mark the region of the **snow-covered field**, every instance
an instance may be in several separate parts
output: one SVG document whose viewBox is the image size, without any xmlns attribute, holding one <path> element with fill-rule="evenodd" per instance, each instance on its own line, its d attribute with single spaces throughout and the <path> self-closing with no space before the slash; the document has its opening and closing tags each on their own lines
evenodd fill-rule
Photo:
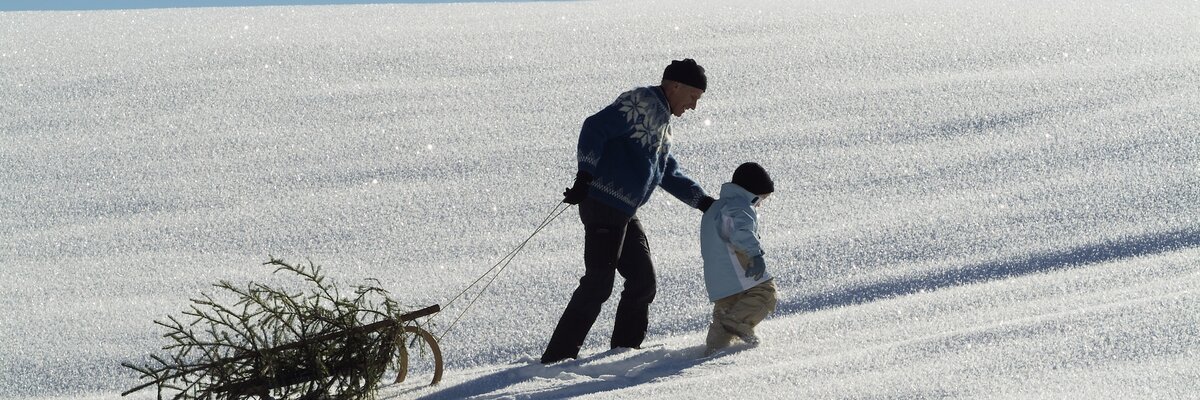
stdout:
<svg viewBox="0 0 1200 400">
<path fill-rule="evenodd" d="M 768 265 L 784 292 L 777 312 L 759 327 L 764 344 L 704 360 L 699 357 L 710 308 L 703 291 L 697 235 L 699 214 L 661 192 L 639 214 L 650 235 L 660 282 L 646 350 L 607 352 L 615 296 L 594 328 L 580 360 L 546 368 L 535 363 L 582 270 L 581 228 L 573 209 L 537 235 L 442 342 L 450 367 L 441 386 L 424 387 L 430 368 L 419 364 L 408 382 L 384 388 L 382 398 L 853 398 L 1200 398 L 1200 64 L 1200 3 L 1088 1 L 625 1 L 229 8 L 0 14 L 0 398 L 111 398 L 140 382 L 120 362 L 141 360 L 165 344 L 153 320 L 176 314 L 216 280 L 269 281 L 268 255 L 317 263 L 342 283 L 373 277 L 412 307 L 448 302 L 533 231 L 573 178 L 578 124 L 627 89 L 655 83 L 669 60 L 693 57 L 709 70 L 709 89 L 697 109 L 674 121 L 674 149 L 687 171 L 714 195 L 741 161 L 759 161 L 773 173 L 779 190 L 762 211 Z M 435 334 L 463 309 L 461 300 L 438 316 Z"/>
</svg>

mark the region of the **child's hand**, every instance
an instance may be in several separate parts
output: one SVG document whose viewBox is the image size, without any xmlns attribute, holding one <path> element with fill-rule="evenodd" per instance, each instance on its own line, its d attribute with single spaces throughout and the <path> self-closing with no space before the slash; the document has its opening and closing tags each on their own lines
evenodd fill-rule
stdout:
<svg viewBox="0 0 1200 400">
<path fill-rule="evenodd" d="M 761 279 L 765 272 L 765 261 L 762 255 L 753 257 L 750 267 L 746 269 L 745 276 L 747 277 L 751 277 L 756 280 Z"/>
</svg>

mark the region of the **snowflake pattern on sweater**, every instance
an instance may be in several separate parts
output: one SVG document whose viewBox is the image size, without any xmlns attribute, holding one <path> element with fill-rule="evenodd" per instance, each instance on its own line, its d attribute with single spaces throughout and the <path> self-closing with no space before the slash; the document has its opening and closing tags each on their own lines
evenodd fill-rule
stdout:
<svg viewBox="0 0 1200 400">
<path fill-rule="evenodd" d="M 621 110 L 625 115 L 627 122 L 635 128 L 631 137 L 640 141 L 643 146 L 654 149 L 657 154 L 664 153 L 668 147 L 670 135 L 669 117 L 663 112 L 665 109 L 656 98 L 647 98 L 636 91 L 630 91 L 617 100 Z"/>
<path fill-rule="evenodd" d="M 659 87 L 642 87 L 623 93 L 611 104 L 585 120 L 580 135 L 577 155 L 579 170 L 591 174 L 594 179 L 591 184 L 590 195 L 602 202 L 632 215 L 649 200 L 656 187 L 661 186 L 671 194 L 692 207 L 696 207 L 705 194 L 699 185 L 683 174 L 670 151 L 671 145 L 670 113 L 666 96 Z"/>
</svg>

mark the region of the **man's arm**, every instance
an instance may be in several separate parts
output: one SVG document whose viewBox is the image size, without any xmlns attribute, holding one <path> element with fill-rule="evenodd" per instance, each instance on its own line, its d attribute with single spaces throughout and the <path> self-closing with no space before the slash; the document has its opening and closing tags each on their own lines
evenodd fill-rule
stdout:
<svg viewBox="0 0 1200 400">
<path fill-rule="evenodd" d="M 699 184 L 686 175 L 679 169 L 677 161 L 672 154 L 668 153 L 665 171 L 660 186 L 669 193 L 691 207 L 707 211 L 708 206 L 712 204 L 714 200 L 706 194 Z"/>
<path fill-rule="evenodd" d="M 586 173 L 593 177 L 605 150 L 606 143 L 613 138 L 628 130 L 628 126 L 624 114 L 620 111 L 618 103 L 614 103 L 585 119 L 580 132 L 577 150 L 578 171 Z"/>
</svg>

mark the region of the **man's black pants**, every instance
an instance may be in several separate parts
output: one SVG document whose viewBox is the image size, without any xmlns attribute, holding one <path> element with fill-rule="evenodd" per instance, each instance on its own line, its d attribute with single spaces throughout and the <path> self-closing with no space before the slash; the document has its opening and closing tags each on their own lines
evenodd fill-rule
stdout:
<svg viewBox="0 0 1200 400">
<path fill-rule="evenodd" d="M 638 219 L 589 198 L 579 204 L 580 217 L 585 229 L 584 248 L 585 273 L 559 321 L 541 360 L 546 363 L 577 357 L 587 335 L 612 292 L 616 272 L 624 278 L 624 286 L 617 309 L 610 347 L 639 347 L 644 339 L 648 324 L 649 306 L 656 295 L 656 280 L 647 239 Z"/>
</svg>

